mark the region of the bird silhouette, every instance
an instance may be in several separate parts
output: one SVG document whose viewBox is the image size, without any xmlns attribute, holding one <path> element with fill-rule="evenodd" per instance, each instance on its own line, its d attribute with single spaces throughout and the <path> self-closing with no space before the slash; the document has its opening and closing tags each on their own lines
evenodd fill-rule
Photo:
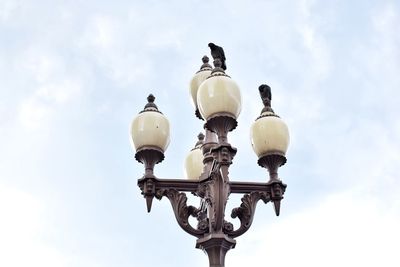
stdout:
<svg viewBox="0 0 400 267">
<path fill-rule="evenodd" d="M 270 86 L 266 85 L 267 84 L 263 84 L 259 86 L 259 92 L 264 105 L 264 107 L 261 113 L 266 112 L 273 112 L 273 110 L 271 107 L 271 105 L 272 95 Z"/>
<path fill-rule="evenodd" d="M 265 84 L 263 84 L 259 86 L 259 90 L 261 98 L 264 104 L 264 105 L 269 106 L 271 105 L 272 96 L 271 92 L 271 88 L 267 85 Z"/>
<path fill-rule="evenodd" d="M 209 46 L 211 50 L 211 54 L 214 60 L 219 59 L 220 59 L 222 65 L 221 66 L 222 69 L 225 70 L 226 70 L 226 65 L 225 60 L 226 60 L 223 48 L 214 44 L 215 43 L 209 43 L 208 46 Z"/>
</svg>

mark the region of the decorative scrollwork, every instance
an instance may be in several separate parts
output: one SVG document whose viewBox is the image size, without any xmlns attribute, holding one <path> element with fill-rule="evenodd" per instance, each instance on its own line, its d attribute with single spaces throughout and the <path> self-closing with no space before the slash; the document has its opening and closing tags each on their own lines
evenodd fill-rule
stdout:
<svg viewBox="0 0 400 267">
<path fill-rule="evenodd" d="M 145 197 L 146 201 L 147 211 L 150 212 L 151 210 L 153 198 L 154 198 L 155 194 L 156 185 L 155 178 L 149 177 L 151 178 L 145 177 L 143 178 L 138 180 L 138 185 L 140 188 L 142 193 L 141 194 Z"/>
<path fill-rule="evenodd" d="M 224 172 L 221 170 L 229 168 L 225 165 L 221 165 L 217 163 L 212 165 L 216 168 L 213 168 L 210 174 L 210 181 L 206 182 L 206 187 L 205 200 L 208 206 L 210 219 L 209 218 L 213 231 L 218 232 L 223 231 L 224 223 L 225 209 L 228 198 L 230 191 L 229 182 L 228 178 L 224 176 Z"/>
<path fill-rule="evenodd" d="M 204 183 L 200 183 L 197 189 L 193 194 L 203 199 L 204 199 L 205 196 L 207 191 L 207 182 L 202 182 Z"/>
<path fill-rule="evenodd" d="M 229 221 L 224 220 L 223 226 L 223 230 L 225 233 L 229 233 L 233 231 L 234 228 L 232 223 L 228 222 Z"/>
<path fill-rule="evenodd" d="M 187 206 L 187 198 L 186 194 L 178 191 L 174 189 L 166 189 L 161 189 L 157 191 L 156 196 L 157 199 L 161 199 L 164 195 L 170 200 L 176 219 L 181 228 L 188 233 L 194 236 L 198 237 L 202 237 L 206 232 L 207 228 L 200 229 L 196 229 L 191 226 L 188 219 L 190 215 L 191 216 L 198 218 L 200 210 L 193 206 Z"/>
<path fill-rule="evenodd" d="M 271 199 L 270 193 L 256 191 L 244 195 L 241 200 L 242 202 L 240 206 L 232 210 L 231 217 L 234 218 L 239 218 L 241 225 L 237 230 L 233 231 L 223 231 L 230 236 L 228 237 L 234 238 L 239 236 L 245 233 L 250 227 L 252 223 L 254 216 L 257 204 L 260 199 L 265 203 L 269 202 Z"/>
<path fill-rule="evenodd" d="M 209 231 L 209 219 L 207 218 L 200 220 L 198 223 L 197 229 L 202 231 L 207 232 Z"/>
<path fill-rule="evenodd" d="M 207 204 L 205 200 L 201 200 L 201 204 L 199 210 L 197 214 L 197 218 L 198 222 L 197 229 L 207 232 L 209 232 L 209 220 L 207 216 Z"/>
<path fill-rule="evenodd" d="M 274 210 L 276 215 L 279 216 L 280 212 L 280 205 L 282 198 L 283 200 L 283 195 L 285 191 L 286 187 L 286 185 L 279 181 L 280 182 L 274 182 L 272 183 L 271 198 L 272 203 L 273 201 L 274 206 Z"/>
</svg>

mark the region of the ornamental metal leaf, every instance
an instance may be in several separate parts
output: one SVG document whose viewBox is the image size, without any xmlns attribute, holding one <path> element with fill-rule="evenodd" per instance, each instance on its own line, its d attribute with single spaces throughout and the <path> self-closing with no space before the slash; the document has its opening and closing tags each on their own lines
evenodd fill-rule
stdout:
<svg viewBox="0 0 400 267">
<path fill-rule="evenodd" d="M 243 234 L 251 227 L 253 220 L 257 204 L 260 199 L 266 204 L 270 199 L 270 194 L 266 192 L 260 192 L 256 191 L 244 195 L 241 200 L 242 202 L 239 207 L 233 209 L 231 215 L 232 218 L 239 218 L 241 225 L 237 230 L 231 231 L 226 231 L 224 232 L 230 236 L 228 237 L 234 238 L 239 236 Z"/>
<path fill-rule="evenodd" d="M 177 221 L 179 225 L 183 230 L 192 235 L 197 237 L 201 237 L 205 234 L 207 229 L 196 229 L 191 226 L 189 222 L 189 216 L 198 217 L 200 210 L 193 206 L 187 206 L 187 198 L 186 194 L 175 189 L 171 189 L 161 189 L 157 191 L 156 196 L 157 199 L 161 199 L 163 196 L 167 197 L 170 201 Z"/>
</svg>

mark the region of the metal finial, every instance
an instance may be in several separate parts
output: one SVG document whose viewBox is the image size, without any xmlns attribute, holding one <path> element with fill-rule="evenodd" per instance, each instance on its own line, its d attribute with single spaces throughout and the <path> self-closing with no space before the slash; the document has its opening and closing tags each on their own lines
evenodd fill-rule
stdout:
<svg viewBox="0 0 400 267">
<path fill-rule="evenodd" d="M 201 132 L 200 132 L 197 137 L 198 137 L 198 140 L 195 146 L 195 147 L 199 147 L 198 146 L 203 144 L 204 142 L 205 135 Z"/>
<path fill-rule="evenodd" d="M 204 140 L 205 136 L 201 131 L 198 135 L 198 139 L 200 140 Z"/>
<path fill-rule="evenodd" d="M 275 200 L 274 202 L 273 200 L 274 208 L 274 210 L 277 217 L 278 215 L 279 217 L 280 213 L 281 200 Z"/>
<path fill-rule="evenodd" d="M 148 111 L 154 111 L 162 113 L 158 110 L 158 109 L 157 105 L 154 103 L 155 99 L 155 96 L 153 94 L 149 94 L 149 96 L 147 98 L 148 103 L 145 106 L 143 111 L 141 112 L 140 113 Z"/>
<path fill-rule="evenodd" d="M 155 96 L 152 94 L 150 94 L 147 98 L 147 99 L 149 103 L 153 103 L 155 99 Z"/>
<path fill-rule="evenodd" d="M 218 58 L 216 58 L 213 63 L 214 63 L 215 68 L 221 68 L 222 64 L 221 60 Z"/>
<path fill-rule="evenodd" d="M 214 59 L 213 63 L 215 68 L 212 70 L 211 75 L 212 76 L 213 74 L 218 72 L 220 76 L 222 72 L 222 75 L 228 76 L 225 73 L 225 72 L 222 66 L 223 63 L 222 62 L 219 58 L 215 58 L 217 59 Z"/>
<path fill-rule="evenodd" d="M 204 71 L 208 71 L 212 70 L 212 66 L 207 62 L 209 62 L 209 58 L 205 55 L 204 57 L 203 55 L 202 62 L 203 62 L 202 66 L 201 66 L 199 71 L 196 73 Z"/>
</svg>

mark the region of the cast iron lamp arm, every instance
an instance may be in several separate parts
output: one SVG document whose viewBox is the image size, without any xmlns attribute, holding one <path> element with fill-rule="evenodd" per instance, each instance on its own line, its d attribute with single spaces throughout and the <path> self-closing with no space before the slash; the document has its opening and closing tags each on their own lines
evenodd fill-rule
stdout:
<svg viewBox="0 0 400 267">
<path fill-rule="evenodd" d="M 154 175 L 148 177 L 144 177 L 138 180 L 138 185 L 146 199 L 147 209 L 149 213 L 151 211 L 152 201 L 155 196 L 160 201 L 164 196 L 169 199 L 176 219 L 180 227 L 186 232 L 199 238 L 205 234 L 209 227 L 200 227 L 200 222 L 198 229 L 196 229 L 190 225 L 188 218 L 191 216 L 195 217 L 199 220 L 204 219 L 202 215 L 201 210 L 193 206 L 187 206 L 187 196 L 184 192 L 191 192 L 195 194 L 198 190 L 199 182 L 193 181 L 174 179 L 163 179 L 155 178 Z"/>
<path fill-rule="evenodd" d="M 147 180 L 151 179 L 154 181 L 156 189 L 171 188 L 184 192 L 196 192 L 197 189 L 200 182 L 196 181 L 180 179 L 169 179 L 150 177 L 146 177 L 146 176 L 138 180 L 138 185 L 142 190 L 142 184 L 146 182 Z"/>
<path fill-rule="evenodd" d="M 165 189 L 169 188 L 174 189 L 180 191 L 191 192 L 195 192 L 198 187 L 198 183 L 194 181 L 181 180 L 175 179 L 160 179 L 155 177 L 153 173 L 153 169 L 151 169 L 150 174 L 145 174 L 142 178 L 138 180 L 138 185 L 140 189 L 142 194 L 146 200 L 147 211 L 149 212 L 151 211 L 152 203 L 157 191 L 161 189 Z"/>
<path fill-rule="evenodd" d="M 280 202 L 287 186 L 280 181 L 279 182 L 265 183 L 239 184 L 241 182 L 233 182 L 237 184 L 231 185 L 232 193 L 247 193 L 242 197 L 241 202 L 242 202 L 240 206 L 232 210 L 231 215 L 232 218 L 238 218 L 240 221 L 240 226 L 238 229 L 231 231 L 227 231 L 225 232 L 229 237 L 234 238 L 240 236 L 249 230 L 252 224 L 255 214 L 257 204 L 260 199 L 266 204 L 271 201 L 274 203 L 274 207 L 277 217 L 279 214 Z"/>
<path fill-rule="evenodd" d="M 251 182 L 231 181 L 230 183 L 231 193 L 236 193 L 243 194 L 250 193 L 254 191 L 269 192 L 270 190 L 271 184 L 269 183 Z"/>
</svg>

